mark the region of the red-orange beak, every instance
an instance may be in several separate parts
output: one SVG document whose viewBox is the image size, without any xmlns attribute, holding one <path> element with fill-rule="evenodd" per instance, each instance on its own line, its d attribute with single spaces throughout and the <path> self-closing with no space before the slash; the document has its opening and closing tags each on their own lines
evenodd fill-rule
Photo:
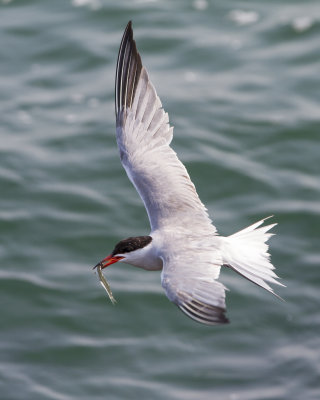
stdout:
<svg viewBox="0 0 320 400">
<path fill-rule="evenodd" d="M 124 258 L 125 257 L 118 256 L 114 256 L 110 255 L 108 256 L 102 260 L 94 267 L 92 268 L 94 269 L 99 266 L 101 266 L 102 269 L 110 265 L 115 263 Z"/>
</svg>

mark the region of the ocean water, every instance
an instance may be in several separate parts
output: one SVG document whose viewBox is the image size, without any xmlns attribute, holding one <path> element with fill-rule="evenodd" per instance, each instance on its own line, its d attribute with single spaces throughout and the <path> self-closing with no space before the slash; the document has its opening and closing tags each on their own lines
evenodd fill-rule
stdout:
<svg viewBox="0 0 320 400">
<path fill-rule="evenodd" d="M 320 3 L 315 1 L 183 1 L 131 0 L 123 1 L 91 0 L 0 0 L 0 121 L 0 264 L 0 293 L 1 315 L 0 344 L 0 400 L 150 399 L 223 400 L 320 399 L 320 179 L 320 99 L 319 82 L 320 60 Z M 124 265 L 111 266 L 106 274 L 118 303 L 112 307 L 91 268 L 122 238 L 149 233 L 149 223 L 140 199 L 129 182 L 120 163 L 115 141 L 114 78 L 117 53 L 124 28 L 131 18 L 140 53 L 175 128 L 173 146 L 186 166 L 220 233 L 226 236 L 270 214 L 278 224 L 270 241 L 272 260 L 286 288 L 275 288 L 285 301 L 281 301 L 230 271 L 222 271 L 221 280 L 230 290 L 227 295 L 229 326 L 205 327 L 187 318 L 164 296 L 158 272 L 148 272 Z"/>
</svg>

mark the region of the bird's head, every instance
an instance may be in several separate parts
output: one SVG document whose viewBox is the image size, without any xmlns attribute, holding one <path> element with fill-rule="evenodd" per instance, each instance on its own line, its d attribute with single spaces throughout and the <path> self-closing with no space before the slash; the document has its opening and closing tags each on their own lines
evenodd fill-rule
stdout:
<svg viewBox="0 0 320 400">
<path fill-rule="evenodd" d="M 142 256 L 141 251 L 143 249 L 152 241 L 152 236 L 139 236 L 137 237 L 131 237 L 124 239 L 117 243 L 111 254 L 99 262 L 94 268 L 101 266 L 102 269 L 108 266 L 117 262 L 123 262 L 131 264 L 136 265 L 136 261 Z"/>
</svg>

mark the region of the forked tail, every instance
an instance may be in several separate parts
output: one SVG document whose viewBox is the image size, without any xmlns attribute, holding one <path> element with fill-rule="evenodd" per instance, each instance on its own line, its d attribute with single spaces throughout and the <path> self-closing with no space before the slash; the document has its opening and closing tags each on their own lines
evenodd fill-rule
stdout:
<svg viewBox="0 0 320 400">
<path fill-rule="evenodd" d="M 244 277 L 280 298 L 267 283 L 271 283 L 283 286 L 285 286 L 275 279 L 279 278 L 274 271 L 275 267 L 270 263 L 270 255 L 268 252 L 268 246 L 266 243 L 273 234 L 267 232 L 277 224 L 272 224 L 260 227 L 268 217 L 230 236 L 222 238 L 222 250 L 223 264 L 231 268 Z"/>
</svg>

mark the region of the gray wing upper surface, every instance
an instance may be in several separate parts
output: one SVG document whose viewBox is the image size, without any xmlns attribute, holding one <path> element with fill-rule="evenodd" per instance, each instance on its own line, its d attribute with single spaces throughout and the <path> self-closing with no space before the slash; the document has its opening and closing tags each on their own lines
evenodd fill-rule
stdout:
<svg viewBox="0 0 320 400">
<path fill-rule="evenodd" d="M 115 93 L 116 131 L 118 144 L 121 160 L 129 178 L 135 187 L 143 201 L 148 214 L 152 230 L 160 229 L 170 225 L 187 225 L 196 219 L 199 229 L 205 229 L 215 233 L 215 228 L 212 224 L 205 207 L 200 200 L 186 169 L 170 146 L 172 138 L 173 129 L 169 124 L 168 114 L 163 110 L 161 102 L 150 80 L 147 72 L 143 65 L 134 40 L 131 22 L 129 22 L 124 33 L 119 52 L 116 72 Z"/>
</svg>

